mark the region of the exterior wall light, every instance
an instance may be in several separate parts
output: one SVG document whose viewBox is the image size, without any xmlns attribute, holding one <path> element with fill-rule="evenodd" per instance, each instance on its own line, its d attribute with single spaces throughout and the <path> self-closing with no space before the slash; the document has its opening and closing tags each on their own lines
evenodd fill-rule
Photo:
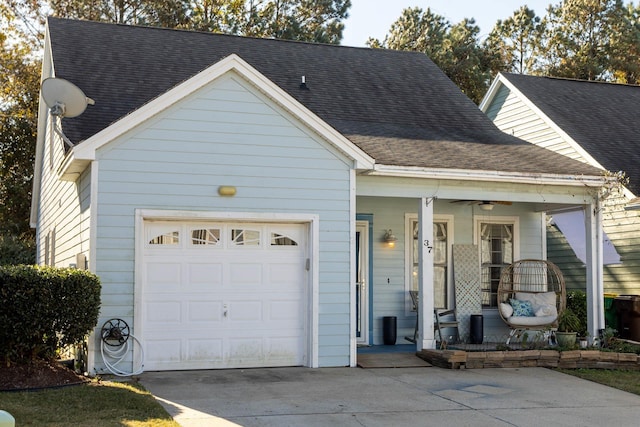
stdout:
<svg viewBox="0 0 640 427">
<path fill-rule="evenodd" d="M 391 248 L 395 247 L 395 244 L 398 239 L 397 238 L 394 234 L 393 234 L 391 229 L 387 230 L 386 229 L 383 239 L 387 246 Z"/>
<path fill-rule="evenodd" d="M 221 196 L 225 196 L 230 197 L 235 196 L 236 192 L 236 187 L 234 186 L 220 186 L 218 189 L 218 194 Z"/>
</svg>

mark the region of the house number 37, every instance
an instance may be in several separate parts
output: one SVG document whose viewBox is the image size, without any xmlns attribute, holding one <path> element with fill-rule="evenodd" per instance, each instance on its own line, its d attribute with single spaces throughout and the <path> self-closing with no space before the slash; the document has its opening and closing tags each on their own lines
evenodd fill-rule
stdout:
<svg viewBox="0 0 640 427">
<path fill-rule="evenodd" d="M 433 248 L 432 244 L 431 246 L 429 240 L 424 240 L 423 245 L 428 249 L 428 253 L 431 253 Z"/>
</svg>

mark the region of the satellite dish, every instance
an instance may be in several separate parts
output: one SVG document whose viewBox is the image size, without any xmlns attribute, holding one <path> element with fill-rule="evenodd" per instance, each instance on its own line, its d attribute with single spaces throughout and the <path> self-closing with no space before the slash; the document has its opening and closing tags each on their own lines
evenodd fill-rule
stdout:
<svg viewBox="0 0 640 427">
<path fill-rule="evenodd" d="M 87 97 L 82 90 L 72 83 L 62 78 L 47 78 L 42 83 L 41 88 L 42 96 L 45 102 L 50 109 L 52 115 L 60 117 L 75 117 L 81 115 L 89 104 L 93 105 L 95 101 Z"/>
</svg>

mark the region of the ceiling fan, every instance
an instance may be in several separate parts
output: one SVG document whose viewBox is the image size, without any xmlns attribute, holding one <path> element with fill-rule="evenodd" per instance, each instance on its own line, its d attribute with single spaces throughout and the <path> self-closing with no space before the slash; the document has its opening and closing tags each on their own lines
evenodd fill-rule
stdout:
<svg viewBox="0 0 640 427">
<path fill-rule="evenodd" d="M 504 205 L 509 206 L 513 203 L 508 201 L 486 200 L 454 200 L 449 203 L 465 203 L 469 205 L 477 205 L 483 210 L 488 211 L 492 210 L 495 205 Z"/>
</svg>

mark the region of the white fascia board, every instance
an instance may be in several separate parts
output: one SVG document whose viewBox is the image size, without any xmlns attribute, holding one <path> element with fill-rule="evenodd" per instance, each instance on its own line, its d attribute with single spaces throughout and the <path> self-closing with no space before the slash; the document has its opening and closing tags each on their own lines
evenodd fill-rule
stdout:
<svg viewBox="0 0 640 427">
<path fill-rule="evenodd" d="M 499 72 L 492 82 L 488 90 L 480 103 L 479 108 L 482 112 L 486 114 L 486 110 L 491 103 L 502 83 L 501 82 L 502 74 Z"/>
<path fill-rule="evenodd" d="M 408 167 L 376 164 L 374 170 L 364 173 L 365 175 L 399 177 L 421 178 L 451 180 L 501 182 L 530 184 L 547 185 L 553 185 L 591 187 L 596 188 L 604 186 L 608 179 L 603 176 L 573 175 L 546 174 L 513 172 L 489 171 L 460 169 L 451 169 Z"/>
<path fill-rule="evenodd" d="M 39 204 L 40 204 L 40 197 L 42 173 L 42 167 L 46 130 L 46 124 L 49 111 L 40 93 L 39 99 L 36 144 L 36 149 L 34 163 L 34 173 L 32 185 L 32 199 L 30 209 L 30 228 L 37 228 Z M 40 83 L 44 80 L 47 67 L 50 67 L 50 74 L 55 75 L 54 65 L 51 60 L 52 56 L 48 23 L 45 29 L 45 43 L 44 54 L 41 69 Z"/>
<path fill-rule="evenodd" d="M 96 150 L 105 144 L 119 137 L 129 130 L 158 114 L 172 105 L 228 72 L 233 70 L 246 79 L 261 91 L 324 138 L 354 161 L 355 169 L 371 169 L 376 161 L 311 111 L 292 97 L 236 54 L 231 54 L 218 62 L 119 120 L 72 149 L 74 160 L 95 160 Z"/>
</svg>

